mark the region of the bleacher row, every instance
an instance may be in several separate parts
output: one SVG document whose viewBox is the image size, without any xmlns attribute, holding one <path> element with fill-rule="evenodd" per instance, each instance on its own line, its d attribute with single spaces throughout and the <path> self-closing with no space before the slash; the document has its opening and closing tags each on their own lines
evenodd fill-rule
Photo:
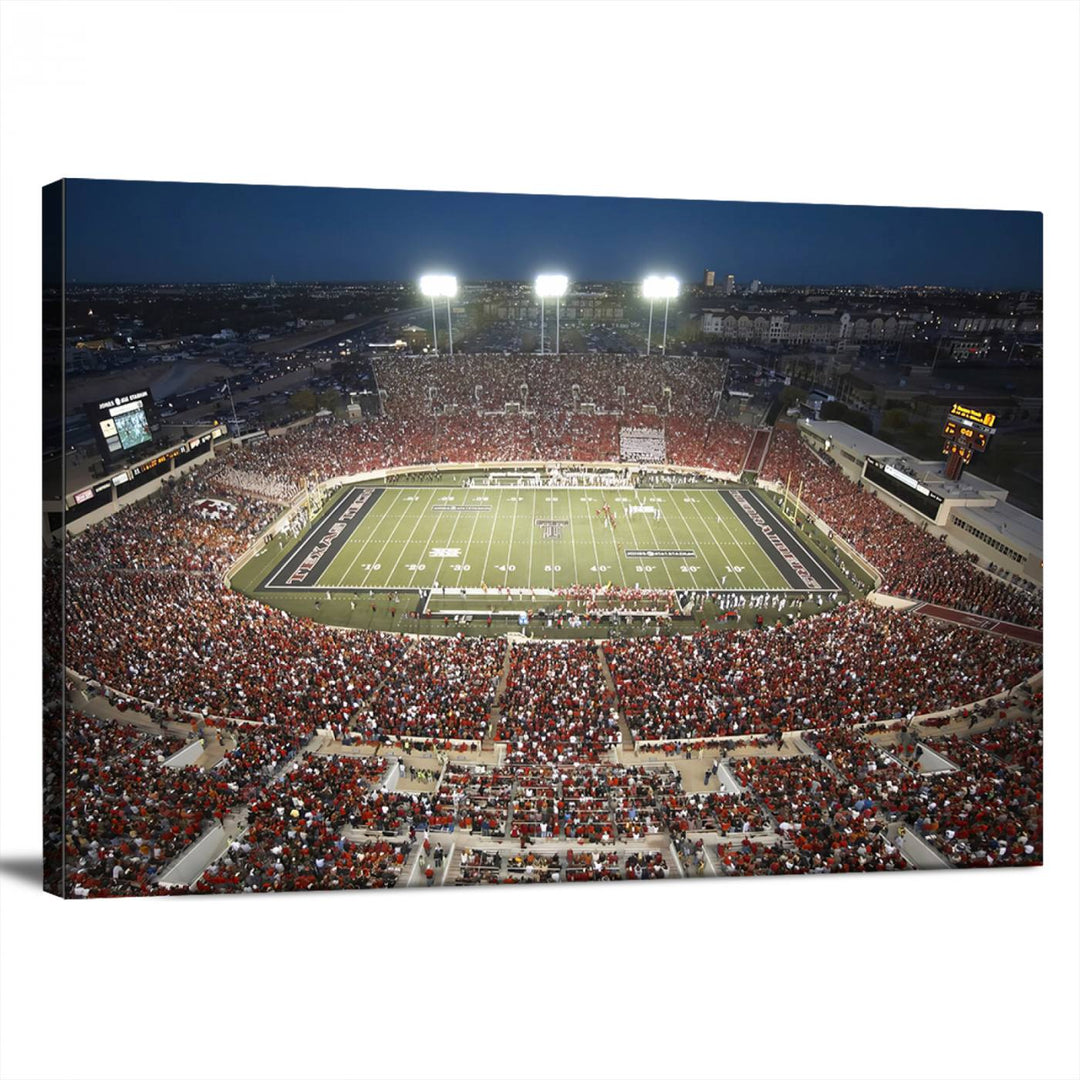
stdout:
<svg viewBox="0 0 1080 1080">
<path fill-rule="evenodd" d="M 685 791 L 680 773 L 669 765 L 488 765 L 448 761 L 432 794 L 385 790 L 391 763 L 386 757 L 285 752 L 253 771 L 247 739 L 225 754 L 219 769 L 168 768 L 164 762 L 184 741 L 72 711 L 68 718 L 68 757 L 63 789 L 69 810 L 64 841 L 69 896 L 133 895 L 163 892 L 160 878 L 177 855 L 242 802 L 242 826 L 224 854 L 203 872 L 191 889 L 200 892 L 390 887 L 399 881 L 417 836 L 442 835 L 460 851 L 475 851 L 448 882 L 504 880 L 535 868 L 519 880 L 547 880 L 557 865 L 538 859 L 560 842 L 591 846 L 563 863 L 561 881 L 662 876 L 655 849 L 634 847 L 658 839 L 685 846 L 712 835 L 720 872 L 732 875 L 906 869 L 902 840 L 890 839 L 888 823 L 901 822 L 955 866 L 1035 865 L 1042 861 L 1042 731 L 1039 706 L 971 736 L 954 734 L 922 740 L 956 767 L 927 776 L 898 752 L 896 735 L 887 729 L 835 729 L 807 733 L 811 753 L 792 757 L 745 756 L 727 760 L 742 792 Z M 489 846 L 506 844 L 495 860 Z"/>
</svg>

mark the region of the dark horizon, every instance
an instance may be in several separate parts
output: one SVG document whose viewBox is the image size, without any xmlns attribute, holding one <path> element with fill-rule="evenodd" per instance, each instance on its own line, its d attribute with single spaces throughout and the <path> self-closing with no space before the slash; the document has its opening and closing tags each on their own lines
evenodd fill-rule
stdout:
<svg viewBox="0 0 1080 1080">
<path fill-rule="evenodd" d="M 1010 293 L 1033 292 L 1042 295 L 1041 287 L 1028 286 L 1006 287 L 979 287 L 938 284 L 886 284 L 879 282 L 779 282 L 761 281 L 762 287 L 772 290 L 783 289 L 885 289 L 893 291 L 910 290 L 936 290 L 971 293 Z M 83 280 L 72 278 L 65 284 L 92 287 L 162 287 L 175 288 L 187 286 L 268 286 L 268 279 L 172 280 L 147 279 L 143 281 L 127 280 Z M 407 278 L 345 278 L 275 279 L 275 287 L 298 285 L 350 285 L 417 284 L 416 279 Z M 528 286 L 532 284 L 532 278 L 459 278 L 459 286 L 496 283 Z M 640 285 L 638 279 L 570 278 L 570 285 L 601 284 Z M 700 280 L 680 280 L 680 287 L 703 287 Z M 716 286 L 718 299 L 726 299 Z"/>
<path fill-rule="evenodd" d="M 67 182 L 67 271 L 70 284 L 103 285 L 266 284 L 272 275 L 282 284 L 365 284 L 414 281 L 423 271 L 446 270 L 464 281 L 528 282 L 536 271 L 559 270 L 576 282 L 635 282 L 649 272 L 672 272 L 685 284 L 699 283 L 705 267 L 721 278 L 733 272 L 739 285 L 757 279 L 770 287 L 939 288 L 972 291 L 1042 291 L 1042 214 L 1037 212 L 540 195 L 124 181 L 72 180 Z"/>
</svg>

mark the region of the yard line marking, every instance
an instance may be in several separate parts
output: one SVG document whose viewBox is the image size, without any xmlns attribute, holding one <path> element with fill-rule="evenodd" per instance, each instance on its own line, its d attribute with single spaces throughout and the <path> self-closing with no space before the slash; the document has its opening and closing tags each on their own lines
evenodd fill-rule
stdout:
<svg viewBox="0 0 1080 1080">
<path fill-rule="evenodd" d="M 586 503 L 585 518 L 589 525 L 590 536 L 594 552 L 594 564 L 597 568 L 595 572 L 598 584 L 602 587 L 604 585 L 602 574 L 598 567 L 603 564 L 597 547 L 595 530 L 592 525 L 593 519 L 596 515 L 590 512 L 591 507 L 591 503 Z"/>
<path fill-rule="evenodd" d="M 377 540 L 374 536 L 370 536 L 360 544 L 356 554 L 340 579 L 337 583 L 337 588 L 345 583 L 353 567 L 370 543 Z M 389 538 L 397 528 L 396 524 L 390 532 L 371 564 L 378 563 L 383 552 L 389 542 Z M 379 519 L 380 523 L 385 520 L 401 497 L 400 491 L 396 491 L 394 499 L 383 515 Z M 372 571 L 369 569 L 359 587 L 364 587 Z"/>
<path fill-rule="evenodd" d="M 489 534 L 489 538 L 486 550 L 484 564 L 480 576 L 480 585 L 484 587 L 487 583 L 487 570 L 490 557 L 492 543 L 496 532 L 496 527 L 501 520 L 501 506 L 503 498 L 503 489 L 499 488 L 499 493 L 498 504 L 493 514 Z M 482 516 L 477 513 L 477 517 Z"/>
<path fill-rule="evenodd" d="M 693 546 L 700 547 L 700 543 L 697 538 L 695 532 L 678 504 L 675 490 L 671 488 L 670 493 L 670 501 L 674 504 L 688 531 L 689 536 L 693 542 Z M 719 588 L 720 583 L 716 573 L 716 569 L 713 564 L 713 560 L 709 560 L 705 565 L 711 570 L 717 585 Z M 691 572 L 691 576 L 695 590 L 698 588 L 697 577 L 695 573 Z M 672 537 L 676 548 L 690 545 L 682 545 L 675 541 L 674 533 L 672 530 Z M 701 562 L 700 551 L 695 558 L 697 561 Z M 720 554 L 722 557 L 722 550 Z"/>
<path fill-rule="evenodd" d="M 512 564 L 512 557 L 514 546 L 519 503 L 524 500 L 522 495 L 514 495 L 514 510 L 508 545 L 508 549 L 504 565 L 508 567 Z M 507 587 L 510 571 L 508 569 L 504 571 L 504 580 L 502 584 L 502 589 Z"/>
<path fill-rule="evenodd" d="M 762 545 L 747 527 L 740 514 L 726 497 L 727 494 L 748 489 L 727 489 L 720 493 L 720 498 L 730 512 L 735 522 L 749 537 L 749 541 L 761 556 L 761 564 L 751 558 L 750 564 L 758 575 L 762 582 L 761 589 L 765 591 L 784 591 L 790 588 L 782 572 L 777 569 Z M 763 565 L 771 572 L 775 571 L 779 576 L 781 582 L 779 586 L 770 587 L 766 581 L 765 575 L 760 566 Z M 725 524 L 740 549 L 746 556 L 746 551 L 734 530 Z"/>
<path fill-rule="evenodd" d="M 436 487 L 431 487 L 428 502 L 419 513 L 409 537 L 403 546 L 402 552 L 392 571 L 396 572 L 402 558 L 408 554 L 414 539 L 416 531 L 432 503 L 436 494 L 440 489 Z M 407 588 L 413 588 L 417 572 L 413 571 Z M 438 523 L 438 515 L 433 515 L 435 519 L 428 541 Z M 418 564 L 421 560 L 413 558 L 413 565 Z"/>
<path fill-rule="evenodd" d="M 566 492 L 567 496 L 568 516 L 570 531 L 570 543 L 574 569 L 574 575 L 572 584 L 576 585 L 581 583 L 581 579 L 579 575 L 576 550 L 577 546 L 574 540 L 573 514 L 573 506 L 571 496 L 571 489 L 568 488 Z"/>
<path fill-rule="evenodd" d="M 531 589 L 535 586 L 532 575 L 533 551 L 533 536 L 531 530 L 528 535 L 529 539 L 528 547 L 529 549 L 529 565 L 527 582 L 527 586 Z M 532 508 L 529 520 L 534 523 L 536 518 L 536 492 L 534 489 L 533 493 Z"/>
<path fill-rule="evenodd" d="M 642 514 L 641 516 L 647 519 L 651 536 L 653 540 L 652 549 L 659 549 L 660 546 L 657 540 L 656 533 L 652 523 L 652 515 Z M 667 566 L 667 559 L 661 558 L 659 561 L 668 577 L 672 590 L 677 591 L 677 586 Z M 646 587 L 651 588 L 655 587 L 651 579 L 651 575 L 647 573 L 647 578 Z M 639 495 L 637 505 L 644 506 L 645 504 Z"/>
<path fill-rule="evenodd" d="M 601 517 L 599 521 L 600 535 L 603 545 L 610 548 L 611 556 L 607 563 L 616 568 L 621 578 L 619 585 L 621 589 L 629 586 L 628 572 L 623 563 L 615 528 L 605 525 L 605 518 Z M 630 529 L 630 523 L 626 519 L 624 513 L 624 522 Z M 601 492 L 602 502 L 606 501 Z M 628 504 L 619 503 L 620 507 Z M 594 535 L 597 526 L 594 524 Z"/>
<path fill-rule="evenodd" d="M 445 543 L 438 545 L 445 549 L 453 546 L 453 541 L 459 519 L 465 515 L 458 513 L 453 513 L 441 515 L 437 513 L 434 515 L 436 519 L 448 516 L 454 519 L 449 536 Z M 440 557 L 439 566 L 436 575 L 433 580 L 438 581 L 438 575 L 441 575 L 443 566 L 446 560 L 446 556 Z M 440 585 L 445 595 L 445 582 Z M 456 498 L 449 498 L 447 502 L 456 502 Z M 465 554 L 457 556 L 460 559 L 464 560 Z M 465 499 L 464 495 L 462 505 L 464 505 Z M 428 543 L 430 546 L 430 536 Z M 425 549 L 428 549 L 426 544 Z"/>
<path fill-rule="evenodd" d="M 471 516 L 473 517 L 473 525 L 470 531 L 469 539 L 465 546 L 459 565 L 464 566 L 469 565 L 471 570 L 470 552 L 474 537 L 477 523 L 481 516 L 487 516 L 475 511 Z M 455 587 L 459 588 L 461 584 L 461 577 L 465 570 L 459 570 Z M 468 495 L 463 496 L 463 505 L 467 504 Z"/>
<path fill-rule="evenodd" d="M 694 508 L 713 541 L 722 552 L 723 546 L 717 539 L 712 530 L 709 522 L 697 507 L 695 502 Z M 752 560 L 747 560 L 746 552 L 739 545 L 748 567 L 756 569 Z M 742 576 L 737 572 L 733 571 L 737 580 L 738 580 L 740 589 L 746 589 L 742 580 Z M 721 497 L 719 501 L 725 512 L 729 512 L 730 509 Z M 730 529 L 727 529 L 729 535 L 731 535 L 733 540 L 738 544 L 737 540 L 731 533 Z M 711 492 L 719 489 L 706 489 Z M 721 585 L 720 588 L 726 588 L 726 586 Z M 721 520 L 723 524 L 722 516 Z"/>
</svg>

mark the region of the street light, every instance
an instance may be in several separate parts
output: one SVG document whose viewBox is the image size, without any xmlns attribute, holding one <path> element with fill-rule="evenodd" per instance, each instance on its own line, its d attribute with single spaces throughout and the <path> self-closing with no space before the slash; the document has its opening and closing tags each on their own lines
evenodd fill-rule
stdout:
<svg viewBox="0 0 1080 1080">
<path fill-rule="evenodd" d="M 559 353 L 559 299 L 566 293 L 568 285 L 568 279 L 566 275 L 560 274 L 541 274 L 536 278 L 535 290 L 541 304 L 541 330 L 540 353 L 544 353 L 544 299 L 554 297 L 556 301 L 556 341 L 555 354 Z"/>
<path fill-rule="evenodd" d="M 449 355 L 453 357 L 453 349 L 452 330 L 450 318 L 450 299 L 457 295 L 457 279 L 454 275 L 434 274 L 420 276 L 420 290 L 423 295 L 430 297 L 432 306 L 433 328 L 433 340 L 434 352 L 438 356 L 435 302 L 436 298 L 446 298 L 448 323 Z"/>
<path fill-rule="evenodd" d="M 664 333 L 662 349 L 666 354 L 666 338 L 668 318 L 668 310 L 670 299 L 678 296 L 679 284 L 676 278 L 670 275 L 664 276 L 650 275 L 643 281 L 642 292 L 643 296 L 649 300 L 649 318 L 647 344 L 647 356 L 651 349 L 651 335 L 654 300 L 660 298 L 665 299 Z"/>
</svg>

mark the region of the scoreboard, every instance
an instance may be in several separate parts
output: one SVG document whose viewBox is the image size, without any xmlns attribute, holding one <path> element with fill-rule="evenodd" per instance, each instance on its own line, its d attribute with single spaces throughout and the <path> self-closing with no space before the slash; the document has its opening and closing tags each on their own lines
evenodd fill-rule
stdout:
<svg viewBox="0 0 1080 1080">
<path fill-rule="evenodd" d="M 948 420 L 944 428 L 944 436 L 972 449 L 982 451 L 988 449 L 989 437 L 986 431 L 963 425 L 953 420 Z"/>
<path fill-rule="evenodd" d="M 151 391 L 147 388 L 112 397 L 106 401 L 90 403 L 84 406 L 100 454 L 104 463 L 109 466 L 117 459 L 143 445 L 153 443 L 152 431 L 157 425 L 157 418 Z"/>
<path fill-rule="evenodd" d="M 977 426 L 989 432 L 993 431 L 997 414 L 976 410 L 954 402 L 950 412 L 950 417 L 956 419 L 965 424 Z"/>
<path fill-rule="evenodd" d="M 951 480 L 958 479 L 964 467 L 972 462 L 974 452 L 983 452 L 988 448 L 990 438 L 995 432 L 996 414 L 973 408 L 954 402 L 943 429 L 944 442 L 942 452 L 948 460 L 946 475 Z"/>
</svg>

